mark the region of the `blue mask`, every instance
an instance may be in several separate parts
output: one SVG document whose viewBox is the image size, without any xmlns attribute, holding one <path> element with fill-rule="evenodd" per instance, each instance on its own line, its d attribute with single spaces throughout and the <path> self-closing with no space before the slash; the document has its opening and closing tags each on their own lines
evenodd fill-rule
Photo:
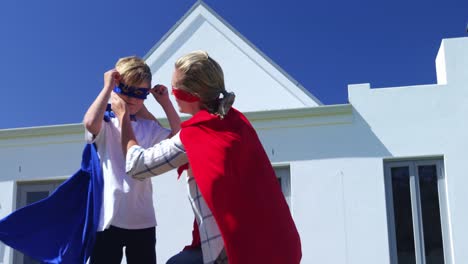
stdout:
<svg viewBox="0 0 468 264">
<path fill-rule="evenodd" d="M 122 94 L 131 97 L 141 99 L 146 99 L 148 94 L 150 93 L 150 89 L 148 88 L 140 88 L 126 85 L 121 82 L 121 83 L 114 88 L 113 91 L 119 94 Z"/>
</svg>

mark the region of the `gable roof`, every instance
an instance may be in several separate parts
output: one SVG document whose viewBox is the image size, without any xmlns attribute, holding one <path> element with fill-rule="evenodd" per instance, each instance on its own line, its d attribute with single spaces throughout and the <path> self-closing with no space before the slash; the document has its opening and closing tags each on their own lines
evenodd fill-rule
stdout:
<svg viewBox="0 0 468 264">
<path fill-rule="evenodd" d="M 202 1 L 197 1 L 192 7 L 163 37 L 147 54 L 144 58 L 151 69 L 153 74 L 153 84 L 161 83 L 169 87 L 174 66 L 174 62 L 181 56 L 194 50 L 205 50 L 220 64 L 223 69 L 225 77 L 226 89 L 235 93 L 236 97 L 235 107 L 241 111 L 249 112 L 288 109 L 318 106 L 322 103 L 232 27 Z M 148 109 L 158 117 L 164 117 L 165 115 L 161 108 L 153 98 L 145 102 Z"/>
</svg>

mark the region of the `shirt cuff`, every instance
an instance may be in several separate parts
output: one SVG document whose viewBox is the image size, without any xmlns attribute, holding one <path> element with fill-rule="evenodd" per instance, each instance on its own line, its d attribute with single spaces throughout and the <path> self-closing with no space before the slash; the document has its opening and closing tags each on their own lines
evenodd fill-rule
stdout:
<svg viewBox="0 0 468 264">
<path fill-rule="evenodd" d="M 134 145 L 127 150 L 126 161 L 126 173 L 130 175 L 131 175 L 132 170 L 134 170 L 134 166 L 135 167 L 138 160 L 137 159 L 142 153 L 144 150 L 141 146 L 135 145 Z"/>
</svg>

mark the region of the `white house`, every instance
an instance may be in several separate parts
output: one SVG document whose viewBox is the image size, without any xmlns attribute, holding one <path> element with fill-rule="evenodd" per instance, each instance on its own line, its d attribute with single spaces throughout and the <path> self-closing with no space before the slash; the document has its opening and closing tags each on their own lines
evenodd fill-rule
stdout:
<svg viewBox="0 0 468 264">
<path fill-rule="evenodd" d="M 276 171 L 301 236 L 303 256 L 302 263 L 345 263 L 364 264 L 387 263 L 468 263 L 468 194 L 468 179 L 465 169 L 468 159 L 468 123 L 463 121 L 468 117 L 468 38 L 443 39 L 435 62 L 437 71 L 437 84 L 406 87 L 371 88 L 369 84 L 349 85 L 349 105 L 323 105 L 312 95 L 202 2 L 197 2 L 145 57 L 158 83 L 169 83 L 175 59 L 191 50 L 204 49 L 224 68 L 227 89 L 237 93 L 235 106 L 246 114 L 255 127 Z M 0 178 L 0 217 L 4 217 L 15 209 L 47 196 L 62 181 L 78 170 L 84 141 L 84 130 L 82 124 L 65 125 L 0 130 L 0 160 L 2 167 Z M 186 197 L 184 181 L 177 181 L 173 171 L 153 179 L 155 204 L 158 222 L 157 235 L 157 253 L 159 263 L 163 263 L 190 241 L 193 215 Z M 0 249 L 0 263 L 30 263 L 27 258 L 2 245 Z M 163 117 L 163 113 L 155 101 L 148 101 L 147 106 L 156 116 Z"/>
</svg>

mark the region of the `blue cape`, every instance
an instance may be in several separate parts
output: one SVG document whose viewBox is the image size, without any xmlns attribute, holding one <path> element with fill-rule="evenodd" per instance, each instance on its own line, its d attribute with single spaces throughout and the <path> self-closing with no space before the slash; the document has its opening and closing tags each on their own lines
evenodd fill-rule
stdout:
<svg viewBox="0 0 468 264">
<path fill-rule="evenodd" d="M 49 197 L 15 211 L 0 221 L 0 240 L 4 243 L 33 258 L 44 263 L 86 263 L 93 250 L 99 220 L 102 201 L 103 181 L 102 170 L 96 149 L 93 144 L 87 144 L 83 152 L 81 168 L 72 176 L 55 190 Z"/>
</svg>

